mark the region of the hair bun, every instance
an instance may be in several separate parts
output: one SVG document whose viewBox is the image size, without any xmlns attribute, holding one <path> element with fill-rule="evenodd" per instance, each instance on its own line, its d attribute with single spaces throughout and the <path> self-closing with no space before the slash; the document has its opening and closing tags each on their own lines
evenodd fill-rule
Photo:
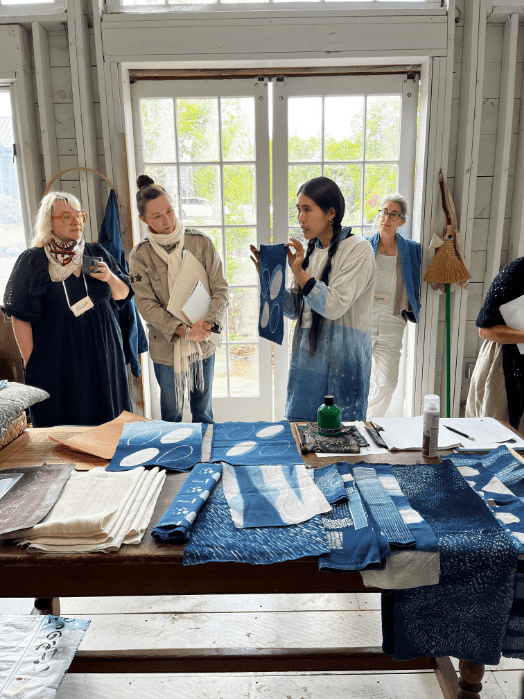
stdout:
<svg viewBox="0 0 524 699">
<path fill-rule="evenodd" d="M 137 184 L 138 189 L 140 189 L 151 185 L 154 184 L 154 180 L 148 176 L 146 175 L 139 175 L 136 182 Z"/>
</svg>

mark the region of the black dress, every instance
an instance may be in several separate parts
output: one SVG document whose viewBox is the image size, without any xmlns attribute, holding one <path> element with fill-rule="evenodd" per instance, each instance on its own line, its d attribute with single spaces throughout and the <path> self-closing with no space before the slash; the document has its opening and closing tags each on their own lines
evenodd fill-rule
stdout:
<svg viewBox="0 0 524 699">
<path fill-rule="evenodd" d="M 523 295 L 524 291 L 524 256 L 509 263 L 494 279 L 489 289 L 476 321 L 477 327 L 488 328 L 501 324 L 506 324 L 504 319 L 499 310 L 500 306 Z M 521 418 L 524 411 L 524 355 L 520 354 L 517 344 L 503 344 L 503 367 L 508 403 L 509 419 L 511 426 L 518 430 Z"/>
<path fill-rule="evenodd" d="M 124 410 L 131 410 L 121 333 L 113 312 L 114 306 L 121 307 L 133 296 L 129 277 L 111 255 L 98 244 L 85 243 L 85 255 L 102 257 L 112 272 L 129 286 L 130 292 L 126 299 L 115 302 L 111 296 L 111 289 L 107 283 L 82 274 L 78 278 L 72 273 L 65 282 L 70 305 L 74 304 L 86 296 L 84 278 L 94 307 L 76 318 L 66 300 L 63 282 L 52 282 L 48 270 L 48 259 L 43 248 L 31 248 L 23 252 L 17 260 L 6 288 L 3 310 L 5 314 L 32 325 L 34 347 L 25 369 L 25 383 L 49 391 L 50 399 L 34 405 L 30 410 L 33 427 L 45 427 L 65 424 L 94 426 L 112 420 Z"/>
</svg>

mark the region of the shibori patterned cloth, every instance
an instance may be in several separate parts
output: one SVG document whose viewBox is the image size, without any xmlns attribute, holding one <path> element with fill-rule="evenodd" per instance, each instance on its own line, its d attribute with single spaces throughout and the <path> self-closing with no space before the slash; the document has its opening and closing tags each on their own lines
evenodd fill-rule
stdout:
<svg viewBox="0 0 524 699">
<path fill-rule="evenodd" d="M 283 340 L 284 330 L 283 311 L 285 292 L 285 279 L 287 255 L 287 250 L 284 244 L 276 245 L 261 245 L 259 262 L 260 270 L 260 303 L 259 326 L 259 335 L 271 341 L 281 345 Z"/>
<path fill-rule="evenodd" d="M 330 550 L 318 556 L 319 570 L 330 572 L 339 572 L 361 570 L 369 566 L 380 566 L 382 562 L 382 553 L 377 536 L 368 517 L 365 507 L 356 488 L 350 483 L 346 489 L 340 470 L 348 464 L 341 462 L 333 465 L 322 467 L 314 471 L 315 482 L 332 506 L 332 511 L 322 515 L 322 523 Z"/>
<path fill-rule="evenodd" d="M 410 504 L 432 527 L 438 539 L 440 550 L 440 580 L 438 585 L 382 593 L 383 651 L 398 660 L 406 660 L 427 655 L 435 657 L 454 656 L 480 664 L 497 664 L 500 660 L 506 628 L 512 602 L 514 581 L 517 564 L 517 554 L 511 540 L 483 500 L 474 491 L 450 461 L 446 460 L 440 465 L 393 466 L 393 472 Z"/>
<path fill-rule="evenodd" d="M 386 561 L 386 567 L 382 570 L 369 569 L 361 571 L 363 581 L 366 586 L 377 587 L 384 589 L 406 589 L 437 584 L 439 580 L 440 564 L 439 545 L 433 530 L 417 511 L 413 509 L 403 493 L 390 465 L 386 464 L 372 464 L 379 481 L 389 496 L 414 540 L 414 546 L 398 547 L 391 541 L 391 555 Z M 351 472 L 355 468 L 369 466 L 369 464 L 358 463 L 351 466 Z M 347 480 L 354 477 L 343 475 L 348 486 Z"/>
<path fill-rule="evenodd" d="M 183 564 L 188 565 L 211 562 L 224 562 L 229 561 L 256 564 L 269 564 L 311 556 L 315 556 L 330 551 L 319 514 L 303 523 L 280 527 L 267 527 L 236 529 L 224 494 L 221 480 L 208 499 L 189 534 L 189 540 L 184 549 Z"/>
<path fill-rule="evenodd" d="M 198 423 L 178 423 L 159 421 L 126 423 L 114 455 L 106 471 L 122 471 L 131 469 L 141 466 L 148 468 L 158 467 L 174 471 L 187 471 L 202 460 L 202 425 Z"/>
<path fill-rule="evenodd" d="M 194 522 L 209 496 L 213 491 L 222 475 L 222 464 L 201 463 L 196 465 L 190 473 L 181 488 L 151 533 L 154 539 L 160 543 L 184 544 L 189 540 L 188 533 Z"/>
<path fill-rule="evenodd" d="M 282 526 L 304 522 L 316 515 L 330 511 L 331 506 L 317 486 L 304 465 L 231 466 L 224 463 L 223 476 L 223 485 L 224 493 L 229 505 L 233 521 L 237 528 Z"/>
<path fill-rule="evenodd" d="M 484 455 L 454 454 L 449 457 L 471 486 L 479 492 L 489 504 L 496 517 L 512 536 L 515 544 L 515 539 L 522 544 L 524 540 L 524 516 L 523 512 L 524 486 L 524 466 L 504 445 Z M 513 599 L 502 648 L 502 655 L 506 657 L 524 659 L 524 560 L 519 560 L 514 582 Z M 490 479 L 483 472 L 483 468 L 489 473 Z M 521 559 L 523 552 L 517 548 Z"/>
<path fill-rule="evenodd" d="M 295 440 L 288 422 L 284 420 L 278 423 L 260 422 L 229 422 L 213 425 L 213 432 L 210 462 L 226 462 L 233 465 L 265 465 L 269 463 L 290 464 L 301 463 L 302 459 L 298 452 Z"/>
</svg>

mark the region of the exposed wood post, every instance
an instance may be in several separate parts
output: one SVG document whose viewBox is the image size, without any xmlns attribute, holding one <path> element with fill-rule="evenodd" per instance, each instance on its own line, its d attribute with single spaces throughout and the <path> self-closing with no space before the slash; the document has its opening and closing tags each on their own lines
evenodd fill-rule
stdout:
<svg viewBox="0 0 524 699">
<path fill-rule="evenodd" d="M 492 199 L 487 249 L 487 267 L 484 282 L 485 292 L 500 269 L 501 252 L 503 235 L 504 217 L 508 185 L 508 175 L 510 164 L 510 149 L 512 137 L 512 125 L 514 102 L 514 90 L 517 55 L 517 44 L 519 17 L 518 13 L 514 13 L 506 20 L 504 27 L 503 52 L 501 76 L 501 83 L 496 146 Z M 518 201 L 519 205 L 522 211 L 522 201 Z"/>
<path fill-rule="evenodd" d="M 98 170 L 98 163 L 96 129 L 88 25 L 84 10 L 84 0 L 76 0 L 67 4 L 69 46 L 75 126 L 78 155 L 78 165 Z M 90 240 L 97 241 L 101 212 L 100 199 L 100 185 L 97 177 L 89 173 L 80 172 L 80 189 L 82 206 L 91 214 L 86 227 L 90 232 Z"/>
<path fill-rule="evenodd" d="M 32 26 L 33 46 L 39 117 L 40 121 L 40 130 L 44 163 L 44 169 L 46 184 L 60 171 L 59 165 L 51 82 L 50 73 L 49 45 L 47 32 L 41 24 L 33 21 Z"/>
<path fill-rule="evenodd" d="M 463 241 L 465 264 L 469 267 L 474 225 L 473 220 L 477 177 L 483 86 L 487 6 L 487 0 L 470 0 L 464 7 L 464 37 L 460 100 L 459 129 L 455 177 L 454 198 Z M 459 411 L 465 332 L 468 291 L 459 289 L 453 293 L 452 314 L 451 369 L 451 416 L 457 416 Z"/>
<path fill-rule="evenodd" d="M 524 255 L 524 139 L 522 130 L 524 123 L 524 100 L 521 96 L 519 136 L 518 141 L 512 203 L 510 232 L 509 236 L 508 253 L 508 262 L 512 261 Z M 524 86 L 524 73 L 522 83 Z"/>
</svg>

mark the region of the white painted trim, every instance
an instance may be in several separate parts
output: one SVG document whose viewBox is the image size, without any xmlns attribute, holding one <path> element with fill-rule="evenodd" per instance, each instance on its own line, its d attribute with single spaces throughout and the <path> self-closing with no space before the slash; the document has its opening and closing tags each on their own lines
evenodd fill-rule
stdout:
<svg viewBox="0 0 524 699">
<path fill-rule="evenodd" d="M 512 205 L 510 230 L 508 246 L 508 262 L 512 261 L 524 255 L 524 133 L 523 129 L 524 121 L 524 99 L 520 100 L 520 124 L 518 138 Z M 522 79 L 522 85 L 524 88 L 524 73 Z"/>
<path fill-rule="evenodd" d="M 470 0 L 465 14 L 459 128 L 455 177 L 454 198 L 460 230 L 462 231 L 465 263 L 469 267 L 474 229 L 474 210 L 477 176 L 482 104 L 482 93 L 484 73 L 487 4 L 487 0 Z M 463 372 L 462 368 L 465 336 L 468 291 L 460 289 L 453 293 L 451 308 L 452 324 L 451 359 L 451 416 L 459 416 L 460 396 Z"/>
<path fill-rule="evenodd" d="M 519 17 L 515 12 L 506 22 L 504 28 L 502 69 L 501 70 L 501 85 L 499 105 L 493 186 L 487 249 L 487 265 L 483 288 L 487 290 L 500 269 L 505 209 L 508 186 L 508 174 L 510 166 L 510 150 L 512 138 L 512 127 L 514 104 L 514 92 L 517 56 L 518 25 Z M 516 219 L 518 221 L 518 211 L 515 211 Z"/>
<path fill-rule="evenodd" d="M 124 6 L 116 0 L 108 0 L 105 22 L 134 21 L 139 16 L 147 20 L 165 19 L 172 18 L 174 14 L 181 15 L 194 14 L 201 17 L 214 19 L 221 16 L 226 12 L 233 17 L 241 17 L 249 14 L 256 17 L 279 16 L 290 14 L 297 16 L 313 16 L 319 13 L 327 13 L 342 16 L 368 16 L 381 20 L 385 16 L 440 16 L 446 14 L 446 8 L 442 8 L 439 0 L 428 0 L 416 3 L 383 2 L 363 3 L 320 2 L 316 4 L 297 2 L 251 4 L 253 3 L 210 3 L 174 5 L 160 4 L 156 6 L 146 5 Z"/>
<path fill-rule="evenodd" d="M 37 90 L 40 131 L 44 164 L 45 179 L 47 183 L 60 171 L 59 164 L 52 94 L 50 61 L 49 56 L 49 45 L 47 32 L 39 23 L 33 22 L 32 27 L 33 46 L 35 70 L 35 79 Z M 60 181 L 57 181 L 57 188 L 60 189 Z"/>
<path fill-rule="evenodd" d="M 78 0 L 68 5 L 68 32 L 75 127 L 79 166 L 98 170 L 97 142 L 90 51 L 89 33 L 82 0 Z M 98 176 L 81 170 L 79 174 L 81 199 L 82 206 L 91 214 L 86 225 L 86 239 L 96 241 L 101 220 L 100 185 Z"/>
</svg>

